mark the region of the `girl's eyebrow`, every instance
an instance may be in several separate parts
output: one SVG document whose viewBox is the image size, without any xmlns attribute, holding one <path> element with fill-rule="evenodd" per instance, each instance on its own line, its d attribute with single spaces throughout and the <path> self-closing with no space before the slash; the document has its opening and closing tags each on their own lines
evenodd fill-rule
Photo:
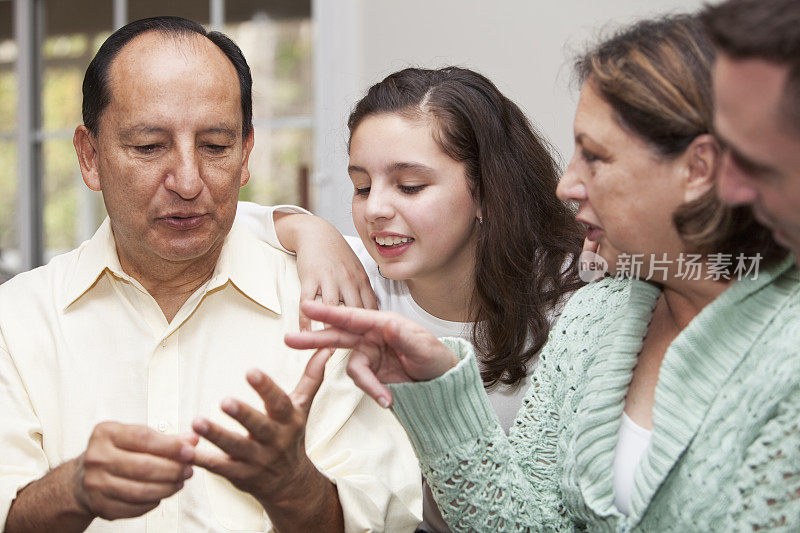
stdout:
<svg viewBox="0 0 800 533">
<path fill-rule="evenodd" d="M 421 163 L 413 162 L 397 162 L 387 167 L 387 173 L 391 173 L 395 172 L 408 170 L 424 174 L 435 174 L 435 170 L 428 166 Z"/>
</svg>

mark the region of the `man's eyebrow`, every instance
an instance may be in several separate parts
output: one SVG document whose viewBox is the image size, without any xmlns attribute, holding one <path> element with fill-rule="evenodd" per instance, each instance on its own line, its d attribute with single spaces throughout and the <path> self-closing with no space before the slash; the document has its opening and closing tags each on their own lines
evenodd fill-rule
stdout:
<svg viewBox="0 0 800 533">
<path fill-rule="evenodd" d="M 738 166 L 742 167 L 742 169 L 749 173 L 759 175 L 771 174 L 777 171 L 769 165 L 758 161 L 744 154 L 725 138 L 716 132 L 715 134 L 723 149 L 728 151 Z"/>
<path fill-rule="evenodd" d="M 216 126 L 218 127 L 213 127 L 202 130 L 201 133 L 208 134 L 222 134 L 232 139 L 236 139 L 237 133 L 242 130 L 240 129 L 229 128 L 224 126 Z"/>
<path fill-rule="evenodd" d="M 120 136 L 125 137 L 130 137 L 135 135 L 152 134 L 161 134 L 168 133 L 167 129 L 155 126 L 147 125 L 136 125 L 131 127 L 124 129 L 120 131 Z"/>
</svg>

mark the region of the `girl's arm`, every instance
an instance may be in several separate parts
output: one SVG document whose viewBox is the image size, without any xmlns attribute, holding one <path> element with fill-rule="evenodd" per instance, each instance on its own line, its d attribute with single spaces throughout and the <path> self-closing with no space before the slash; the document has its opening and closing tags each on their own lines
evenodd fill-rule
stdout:
<svg viewBox="0 0 800 533">
<path fill-rule="evenodd" d="M 237 210 L 237 221 L 246 227 L 259 238 L 277 249 L 296 254 L 298 275 L 301 283 L 301 301 L 313 300 L 319 295 L 323 302 L 335 305 L 341 302 L 348 306 L 377 309 L 377 302 L 362 263 L 336 228 L 326 220 L 296 206 L 262 206 L 248 202 L 239 202 Z M 301 312 L 300 329 L 310 329 L 310 322 Z"/>
</svg>

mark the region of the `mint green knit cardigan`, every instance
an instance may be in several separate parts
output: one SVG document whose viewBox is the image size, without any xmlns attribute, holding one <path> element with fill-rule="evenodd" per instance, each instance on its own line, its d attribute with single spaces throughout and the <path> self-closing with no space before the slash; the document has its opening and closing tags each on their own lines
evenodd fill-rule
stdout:
<svg viewBox="0 0 800 533">
<path fill-rule="evenodd" d="M 448 345 L 463 359 L 457 367 L 433 381 L 391 385 L 395 412 L 414 444 L 424 473 L 447 522 L 455 531 L 744 531 L 763 530 L 800 531 L 800 275 L 789 259 L 751 280 L 736 281 L 714 301 L 703 309 L 669 346 L 660 369 L 653 411 L 653 437 L 635 474 L 630 516 L 624 517 L 614 506 L 612 464 L 625 395 L 660 288 L 645 281 L 606 279 L 582 288 L 572 297 L 551 334 L 532 379 L 532 384 L 508 438 L 500 427 L 485 394 L 471 346 L 461 339 L 447 339 Z"/>
</svg>

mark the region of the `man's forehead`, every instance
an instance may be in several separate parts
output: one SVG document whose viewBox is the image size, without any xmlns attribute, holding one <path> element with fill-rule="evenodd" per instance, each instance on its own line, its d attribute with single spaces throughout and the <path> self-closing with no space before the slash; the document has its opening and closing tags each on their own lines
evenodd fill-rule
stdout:
<svg viewBox="0 0 800 533">
<path fill-rule="evenodd" d="M 154 31 L 137 36 L 120 51 L 109 67 L 108 89 L 110 101 L 100 120 L 112 113 L 117 127 L 174 128 L 181 122 L 191 122 L 194 130 L 210 128 L 229 129 L 231 125 L 241 130 L 241 98 L 239 80 L 233 64 L 215 44 L 200 34 L 169 35 Z"/>
<path fill-rule="evenodd" d="M 196 33 L 176 34 L 157 31 L 149 31 L 135 37 L 121 49 L 109 66 L 109 81 L 113 83 L 118 75 L 142 69 L 147 70 L 155 70 L 166 61 L 182 58 L 187 64 L 191 64 L 200 69 L 213 69 L 216 75 L 223 76 L 228 74 L 236 76 L 235 68 L 231 62 L 219 48 L 205 36 Z"/>
</svg>

